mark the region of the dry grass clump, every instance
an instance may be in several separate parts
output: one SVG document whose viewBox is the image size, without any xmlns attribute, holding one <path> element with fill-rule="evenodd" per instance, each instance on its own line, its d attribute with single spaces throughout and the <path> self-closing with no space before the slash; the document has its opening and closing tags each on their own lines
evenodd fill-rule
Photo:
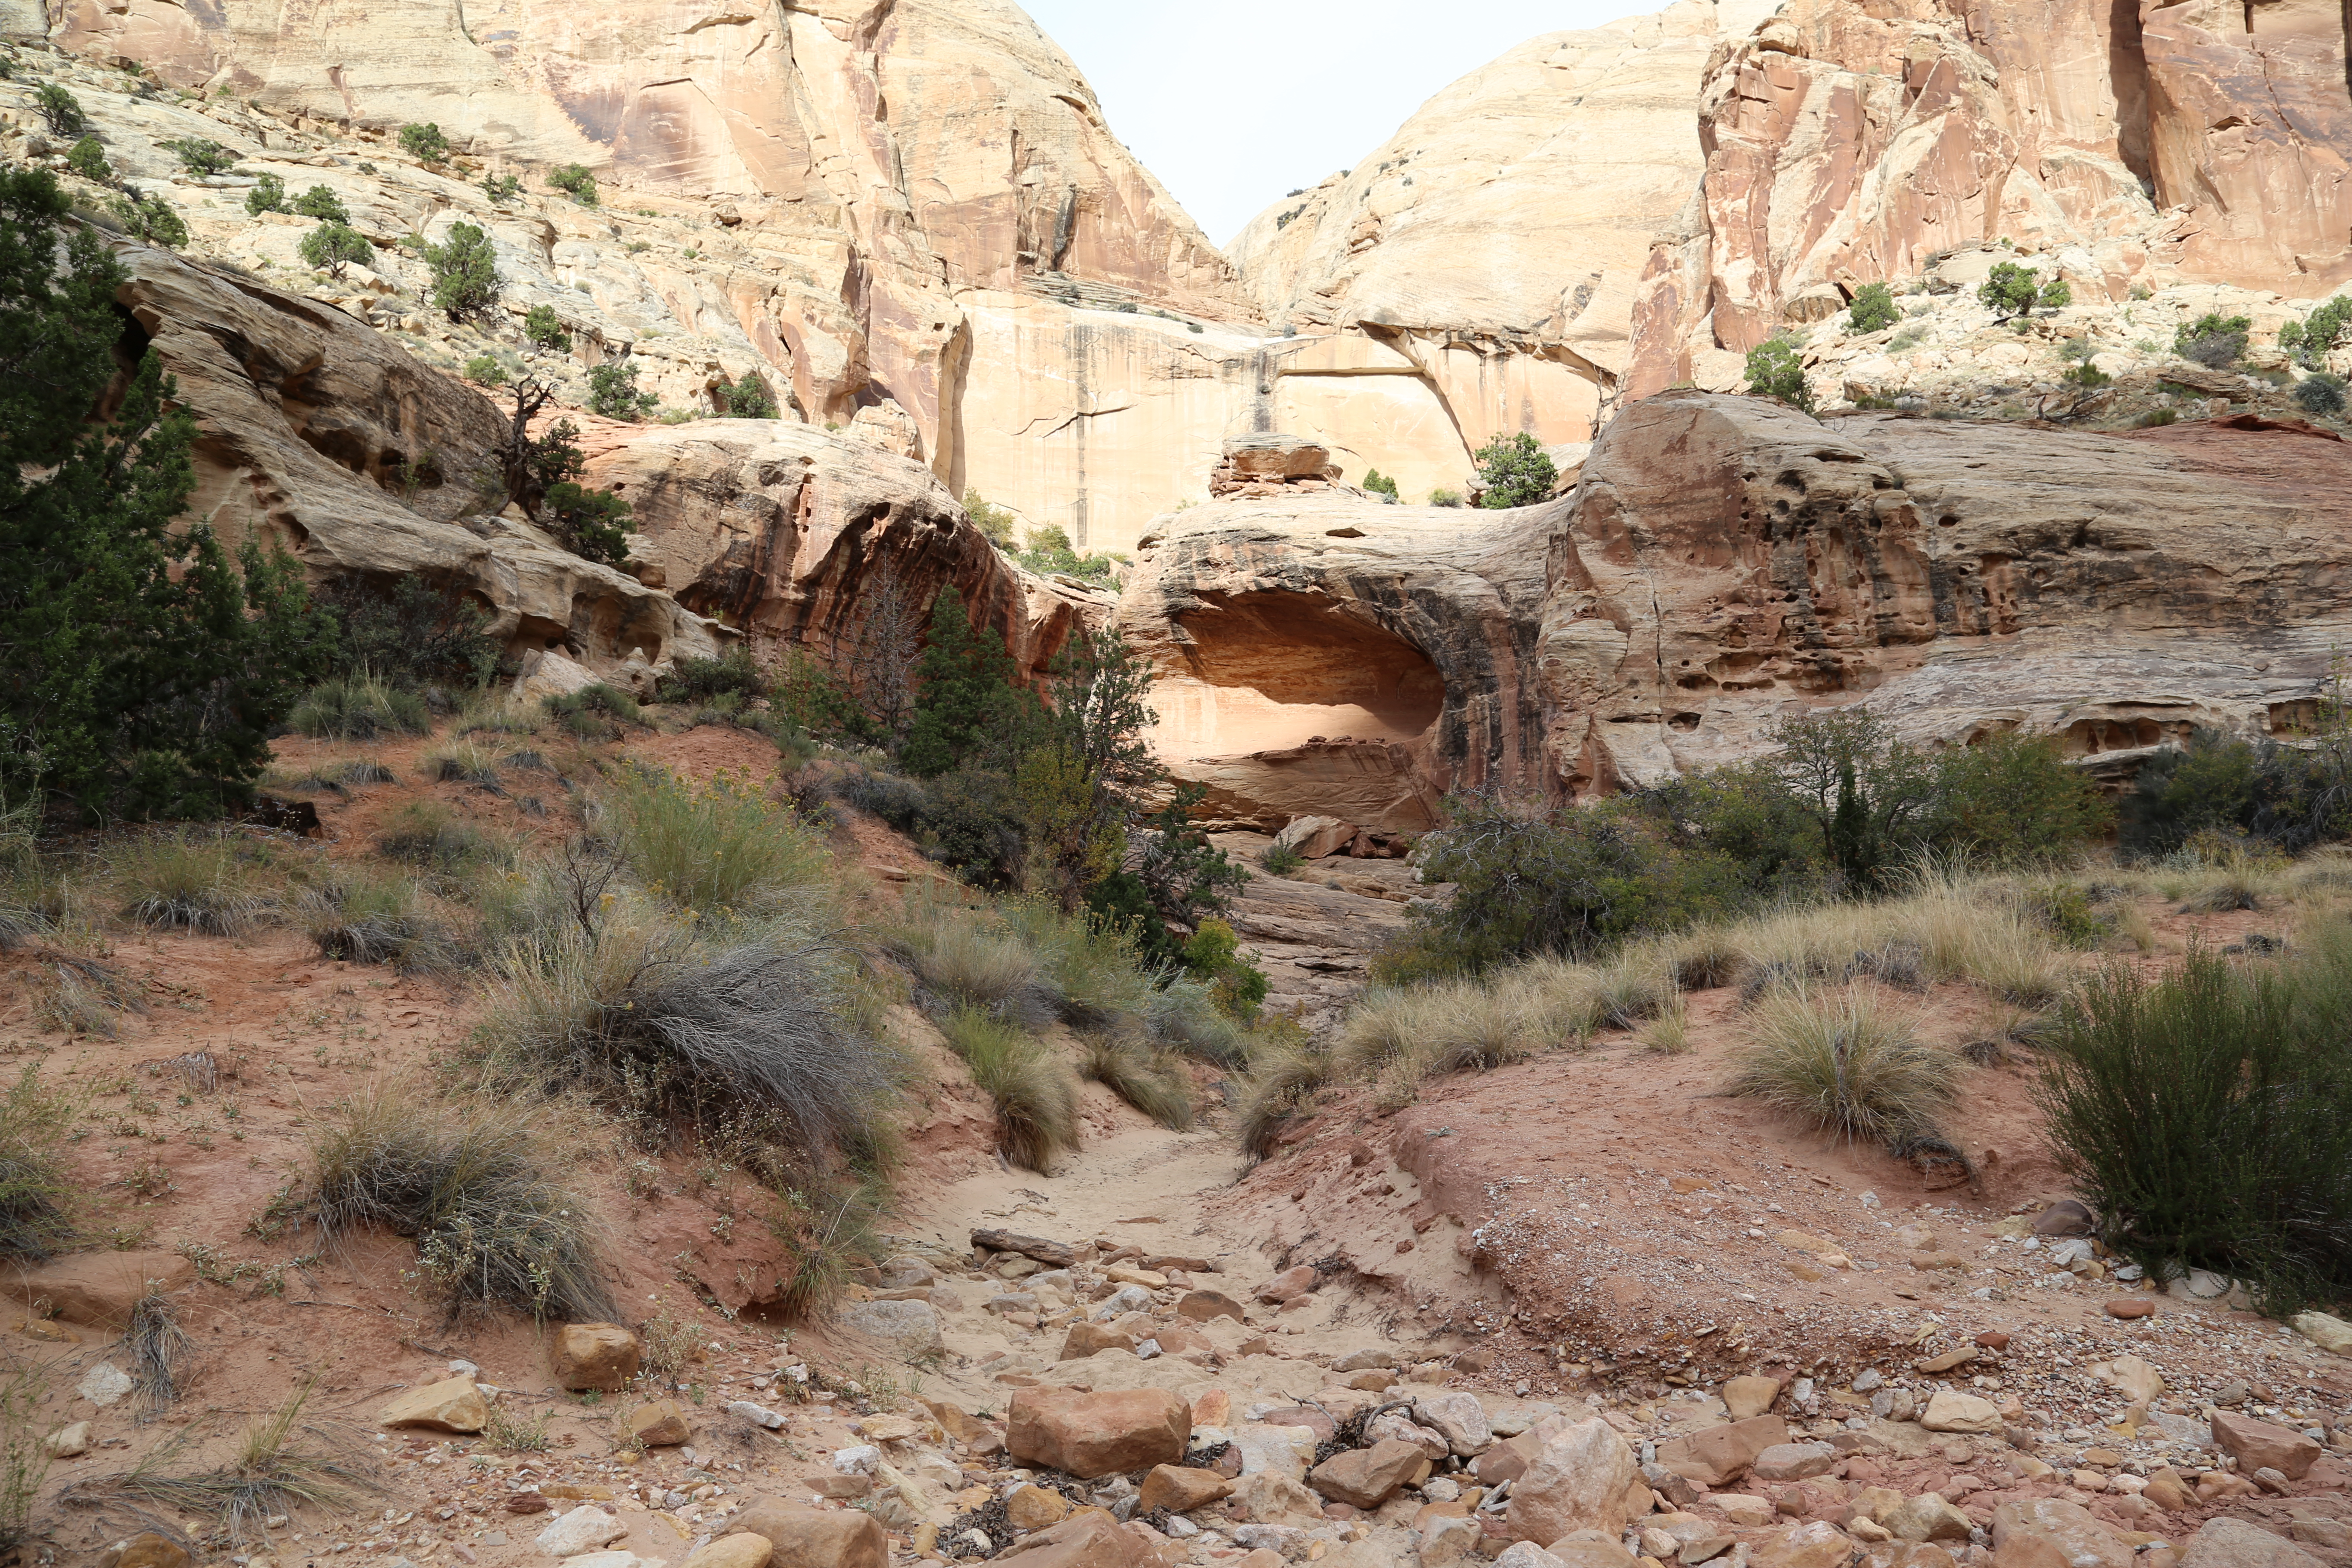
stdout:
<svg viewBox="0 0 2352 1568">
<path fill-rule="evenodd" d="M 116 966 L 98 957 L 51 951 L 35 974 L 31 987 L 34 1016 L 44 1025 L 65 1032 L 110 1039 L 119 1036 L 119 1016 L 123 1013 L 145 1014 L 148 1006 L 138 984 Z"/>
<path fill-rule="evenodd" d="M 76 1237 L 67 1207 L 77 1188 L 65 1173 L 58 1152 L 75 1115 L 75 1103 L 44 1087 L 36 1066 L 27 1065 L 0 1100 L 0 1257 L 42 1260 L 71 1247 Z"/>
<path fill-rule="evenodd" d="M 486 1082 L 507 1087 L 584 1090 L 602 1105 L 671 1138 L 743 1116 L 779 1121 L 808 1153 L 857 1152 L 876 1146 L 897 1073 L 898 1055 L 880 1037 L 868 999 L 856 987 L 851 956 L 835 942 L 790 923 L 680 926 L 634 904 L 623 904 L 593 932 L 577 924 L 516 941 L 501 952 L 474 1046 Z"/>
<path fill-rule="evenodd" d="M 419 762 L 420 772 L 431 782 L 463 784 L 491 791 L 499 790 L 498 754 L 479 742 L 467 738 L 457 738 L 426 752 Z"/>
<path fill-rule="evenodd" d="M 1635 1038 L 1644 1050 L 1664 1055 L 1680 1055 L 1690 1049 L 1688 1004 L 1682 996 L 1676 996 L 1637 1030 Z"/>
<path fill-rule="evenodd" d="M 349 868 L 306 889 L 297 904 L 297 917 L 321 956 L 362 963 L 392 965 L 404 973 L 437 972 L 459 966 L 464 959 L 459 944 L 448 924 L 429 911 L 421 890 L 407 877 L 375 875 L 361 868 Z"/>
<path fill-rule="evenodd" d="M 1181 1131 L 1191 1129 L 1195 1119 L 1191 1079 L 1168 1055 L 1138 1039 L 1093 1035 L 1084 1041 L 1079 1068 L 1086 1079 L 1104 1084 L 1125 1101 L 1163 1127 Z"/>
<path fill-rule="evenodd" d="M 971 910 L 932 910 L 891 935 L 890 950 L 912 969 L 919 985 L 945 1008 L 970 1008 L 1031 1026 L 1041 1026 L 1054 1016 L 1053 997 L 1044 983 L 1037 961 L 1024 942 Z"/>
<path fill-rule="evenodd" d="M 970 1006 L 958 1008 L 941 1025 L 950 1047 L 964 1061 L 977 1085 L 995 1104 L 998 1150 L 1012 1164 L 1049 1173 L 1055 1155 L 1079 1147 L 1076 1087 L 1068 1068 L 1036 1040 L 1013 1024 Z"/>
<path fill-rule="evenodd" d="M 1244 1156 L 1254 1163 L 1269 1157 L 1279 1146 L 1285 1132 L 1310 1097 L 1334 1079 L 1334 1065 L 1328 1052 L 1318 1047 L 1294 1022 L 1278 1018 L 1261 1030 L 1261 1041 L 1253 1057 L 1251 1069 L 1240 1085 L 1235 1134 Z"/>
<path fill-rule="evenodd" d="M 491 688 L 478 692 L 458 710 L 451 732 L 459 738 L 484 733 L 509 735 L 537 735 L 544 721 L 542 708 L 536 702 L 515 695 L 510 688 Z"/>
<path fill-rule="evenodd" d="M 383 1089 L 348 1104 L 311 1142 L 307 1195 L 310 1210 L 331 1243 L 362 1227 L 378 1226 L 415 1240 L 420 1277 L 440 1295 L 452 1319 L 470 1310 L 499 1306 L 523 1310 L 540 1320 L 606 1321 L 614 1308 L 595 1258 L 588 1206 L 557 1175 L 534 1128 L 509 1105 L 464 1109 L 397 1089 Z"/>
<path fill-rule="evenodd" d="M 59 1496 L 60 1501 L 96 1505 L 120 1503 L 160 1512 L 173 1520 L 216 1518 L 236 1544 L 268 1539 L 268 1521 L 306 1507 L 326 1513 L 345 1510 L 360 1498 L 383 1495 L 370 1461 L 348 1428 L 301 1421 L 302 1411 L 317 1382 L 309 1375 L 274 1413 L 249 1427 L 230 1461 L 215 1468 L 174 1473 L 189 1445 L 184 1435 L 161 1445 L 129 1472 L 74 1481 Z"/>
<path fill-rule="evenodd" d="M 140 1404 L 139 1420 L 143 1423 L 166 1410 L 179 1398 L 179 1369 L 194 1344 L 179 1322 L 170 1297 L 152 1284 L 134 1305 L 123 1342 L 131 1363 L 130 1372 Z"/>
<path fill-rule="evenodd" d="M 1727 1092 L 1757 1099 L 1846 1137 L 1895 1143 L 1927 1132 L 1955 1097 L 1960 1066 L 1956 1058 L 1916 1040 L 1909 1020 L 1872 987 L 1849 986 L 1828 992 L 1791 986 L 1767 996 L 1759 1008 L 1750 1042 L 1738 1052 Z"/>
<path fill-rule="evenodd" d="M 1387 1079 L 1396 1091 L 1433 1076 L 1465 1070 L 1487 1070 L 1528 1058 L 1542 1047 L 1529 1005 L 1530 988 L 1507 982 L 1491 985 L 1457 982 L 1415 988 L 1381 988 L 1365 993 L 1344 1023 L 1331 1052 L 1331 1066 L 1347 1078 Z"/>
<path fill-rule="evenodd" d="M 257 927 L 271 901 L 259 885 L 258 868 L 232 835 L 184 830 L 139 836 L 112 846 L 106 855 L 108 880 L 115 890 L 123 918 L 149 929 L 178 929 L 199 934 L 239 937 Z"/>
<path fill-rule="evenodd" d="M 819 837 L 803 824 L 789 805 L 772 803 L 750 779 L 722 773 L 702 786 L 671 774 L 633 768 L 614 781 L 603 804 L 618 855 L 650 889 L 678 909 L 694 911 L 771 912 L 822 901 L 832 889 L 831 859 Z"/>
<path fill-rule="evenodd" d="M 368 673 L 323 682 L 313 688 L 288 716 L 289 727 L 307 737 L 363 742 L 382 736 L 418 736 L 431 732 L 431 713 L 422 695 L 387 683 Z"/>
<path fill-rule="evenodd" d="M 47 1367 L 27 1362 L 0 1375 L 0 1553 L 17 1555 L 31 1537 L 30 1521 L 34 1505 L 52 1459 L 41 1440 L 45 1418 L 40 1408 L 49 1396 Z"/>
<path fill-rule="evenodd" d="M 472 866 L 503 861 L 508 852 L 505 847 L 440 802 L 432 800 L 411 800 L 386 817 L 375 841 L 376 851 L 386 858 L 443 873 L 453 873 Z"/>
</svg>

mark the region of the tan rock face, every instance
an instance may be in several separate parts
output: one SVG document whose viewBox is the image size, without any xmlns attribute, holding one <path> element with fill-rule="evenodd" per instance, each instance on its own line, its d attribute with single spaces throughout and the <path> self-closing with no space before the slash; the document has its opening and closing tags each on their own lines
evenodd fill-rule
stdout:
<svg viewBox="0 0 2352 1568">
<path fill-rule="evenodd" d="M 1514 1484 L 1506 1518 L 1513 1540 L 1554 1542 L 1577 1530 L 1596 1529 L 1614 1536 L 1638 1513 L 1632 1496 L 1639 1492 L 1639 1512 L 1649 1510 L 1649 1492 L 1642 1486 L 1631 1449 L 1613 1429 L 1597 1417 L 1572 1426 L 1549 1440 Z"/>
<path fill-rule="evenodd" d="M 1015 1390 L 1008 1407 L 1006 1442 L 1014 1460 L 1047 1466 L 1086 1479 L 1181 1462 L 1191 1428 L 1190 1407 L 1167 1389 L 1150 1388 L 1090 1394 L 1042 1388 Z"/>
<path fill-rule="evenodd" d="M 1699 97 L 1706 173 L 1692 208 L 1660 235 L 1634 313 L 1629 395 L 1644 396 L 1685 377 L 1716 385 L 1742 353 L 1782 327 L 1840 309 L 1860 285 L 1916 276 L 1937 252 L 2008 239 L 2031 265 L 2066 275 L 2077 294 L 2121 300 L 2136 281 L 2163 272 L 2316 297 L 2352 274 L 2352 183 L 2345 164 L 2352 118 L 2345 95 L 2346 33 L 2342 16 L 2320 5 L 2106 4 L 2102 0 L 1793 0 L 1777 18 L 1716 54 Z"/>
</svg>

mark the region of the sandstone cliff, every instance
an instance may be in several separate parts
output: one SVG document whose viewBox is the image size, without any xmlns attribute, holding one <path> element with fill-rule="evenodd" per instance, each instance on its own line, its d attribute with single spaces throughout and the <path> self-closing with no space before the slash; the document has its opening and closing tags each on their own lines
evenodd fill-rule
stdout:
<svg viewBox="0 0 2352 1568">
<path fill-rule="evenodd" d="M 1869 415 L 1819 421 L 1763 400 L 1677 391 L 1632 405 L 1602 433 L 1572 497 L 1518 513 L 1435 513 L 1337 500 L 1211 506 L 1168 519 L 1122 598 L 1121 621 L 1160 665 L 1161 749 L 1181 770 L 1213 785 L 1224 816 L 1273 821 L 1316 799 L 1367 826 L 1415 829 L 1444 789 L 1490 783 L 1560 793 L 1602 792 L 1759 754 L 1774 720 L 1813 707 L 1863 701 L 1925 744 L 1964 744 L 1997 728 L 2060 735 L 2069 754 L 2109 777 L 2201 724 L 2248 734 L 2293 733 L 2352 623 L 2352 525 L 2339 501 L 2352 473 L 2352 447 L 2327 432 L 2255 420 L 2182 425 L 2123 437 Z"/>
<path fill-rule="evenodd" d="M 1630 395 L 1642 396 L 1684 378 L 1721 384 L 1737 356 L 1789 323 L 1815 321 L 1841 308 L 1861 284 L 1913 278 L 1955 248 L 2004 241 L 2084 298 L 2121 301 L 2137 287 L 2197 279 L 2317 298 L 2352 276 L 2352 102 L 2347 99 L 2347 22 L 2338 5 L 2315 0 L 2110 4 L 2104 0 L 1791 0 L 1780 15 L 1717 52 L 1697 100 L 1706 170 L 1689 207 L 1659 238 L 1635 312 Z"/>
</svg>

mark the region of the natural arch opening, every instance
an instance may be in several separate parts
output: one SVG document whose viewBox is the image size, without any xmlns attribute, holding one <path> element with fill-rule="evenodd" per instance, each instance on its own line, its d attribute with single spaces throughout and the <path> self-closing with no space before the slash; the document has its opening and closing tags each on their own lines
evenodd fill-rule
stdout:
<svg viewBox="0 0 2352 1568">
<path fill-rule="evenodd" d="M 1412 742 L 1427 732 L 1440 716 L 1445 697 L 1444 679 L 1427 656 L 1407 641 L 1357 617 L 1344 603 L 1317 593 L 1264 592 L 1229 595 L 1203 595 L 1198 606 L 1179 616 L 1185 671 L 1160 682 L 1153 696 L 1161 716 L 1160 741 L 1163 754 L 1186 757 L 1235 754 L 1294 747 L 1317 738 Z"/>
</svg>

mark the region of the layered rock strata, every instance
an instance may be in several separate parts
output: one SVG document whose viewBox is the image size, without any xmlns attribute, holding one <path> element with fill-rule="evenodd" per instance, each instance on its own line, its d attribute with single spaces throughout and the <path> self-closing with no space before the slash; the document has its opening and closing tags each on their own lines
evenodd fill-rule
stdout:
<svg viewBox="0 0 2352 1568">
<path fill-rule="evenodd" d="M 1677 391 L 1633 405 L 1605 430 L 1569 499 L 1513 513 L 1434 512 L 1341 499 L 1220 504 L 1165 519 L 1123 595 L 1119 622 L 1160 667 L 1160 750 L 1234 820 L 1273 821 L 1314 810 L 1382 830 L 1416 831 L 1447 789 L 1498 785 L 1570 795 L 1610 791 L 1760 754 L 1780 718 L 1861 701 L 1924 744 L 1966 744 L 2000 729 L 2059 735 L 2068 754 L 2114 778 L 2199 726 L 2290 738 L 2307 722 L 2331 654 L 2352 628 L 2352 523 L 2337 500 L 2352 476 L 2352 444 L 2293 422 L 2194 423 L 2118 436 L 1857 414 L 1824 423 L 1763 400 Z"/>
</svg>

